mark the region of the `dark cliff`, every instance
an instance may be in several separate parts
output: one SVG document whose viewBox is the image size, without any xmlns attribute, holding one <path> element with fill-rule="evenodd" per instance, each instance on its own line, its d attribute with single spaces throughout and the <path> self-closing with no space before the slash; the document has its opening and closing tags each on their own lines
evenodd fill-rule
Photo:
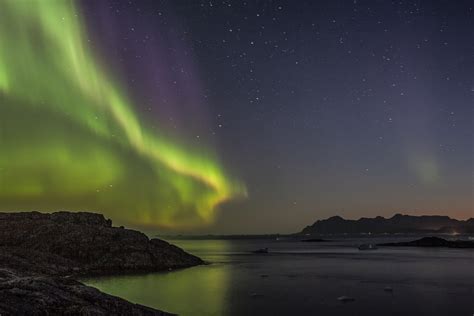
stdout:
<svg viewBox="0 0 474 316">
<path fill-rule="evenodd" d="M 158 271 L 189 267 L 202 264 L 202 260 L 164 241 L 157 239 L 150 239 L 145 235 L 137 231 L 112 226 L 112 222 L 99 214 L 60 212 L 49 214 L 34 212 L 23 213 L 0 213 L 0 315 L 17 314 L 63 314 L 98 315 L 105 314 L 162 315 L 160 311 L 134 304 L 106 294 L 75 281 L 71 278 L 83 275 L 98 275 L 132 273 Z"/>
</svg>

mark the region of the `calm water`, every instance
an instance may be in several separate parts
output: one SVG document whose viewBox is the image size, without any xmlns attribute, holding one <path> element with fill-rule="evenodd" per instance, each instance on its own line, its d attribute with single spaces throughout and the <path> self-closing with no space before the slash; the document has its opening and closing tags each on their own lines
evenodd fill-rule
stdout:
<svg viewBox="0 0 474 316">
<path fill-rule="evenodd" d="M 86 283 L 106 292 L 131 301 L 182 315 L 467 315 L 474 316 L 474 250 L 403 248 L 385 248 L 372 251 L 359 251 L 356 246 L 362 243 L 384 242 L 389 240 L 362 239 L 319 243 L 308 243 L 292 241 L 260 240 L 239 240 L 235 241 L 211 240 L 181 240 L 172 242 L 190 252 L 199 256 L 213 264 L 167 273 L 87 279 Z M 263 247 L 270 247 L 270 254 L 250 254 L 251 251 Z M 353 297 L 356 301 L 343 303 L 336 299 L 343 295 Z M 393 292 L 383 291 L 386 286 L 393 287 Z"/>
</svg>

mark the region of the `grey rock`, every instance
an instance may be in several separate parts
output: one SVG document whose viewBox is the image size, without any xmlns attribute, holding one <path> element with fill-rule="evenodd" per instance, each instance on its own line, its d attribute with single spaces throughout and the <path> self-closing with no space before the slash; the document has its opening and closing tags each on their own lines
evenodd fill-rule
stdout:
<svg viewBox="0 0 474 316">
<path fill-rule="evenodd" d="M 35 276 L 24 276 L 16 274 L 13 271 L 3 270 L 0 273 L 0 314 L 3 315 L 171 315 L 167 313 L 140 305 L 131 303 L 119 298 L 103 293 L 92 287 L 86 286 L 79 282 L 69 278 L 44 276 L 39 275 Z"/>
<path fill-rule="evenodd" d="M 23 213 L 0 213 L 0 315 L 170 315 L 161 311 L 128 302 L 120 298 L 108 295 L 74 280 L 75 277 L 84 276 L 133 273 L 170 270 L 204 264 L 201 259 L 185 252 L 179 248 L 159 239 L 150 239 L 145 235 L 137 231 L 112 226 L 112 222 L 100 214 L 62 212 L 47 214 L 35 212 Z"/>
<path fill-rule="evenodd" d="M 195 266 L 204 263 L 201 259 L 185 252 L 181 249 L 162 240 L 156 239 L 149 240 L 145 234 L 134 230 L 112 227 L 112 221 L 105 219 L 102 214 L 60 212 L 49 214 L 35 212 L 27 213 L 0 213 L 0 248 L 7 247 L 17 249 L 17 253 L 27 248 L 27 253 L 22 253 L 21 258 L 37 260 L 36 256 L 46 264 L 39 267 L 31 267 L 35 270 L 45 268 L 54 270 L 59 274 L 122 274 L 126 272 L 134 272 L 157 271 Z"/>
</svg>

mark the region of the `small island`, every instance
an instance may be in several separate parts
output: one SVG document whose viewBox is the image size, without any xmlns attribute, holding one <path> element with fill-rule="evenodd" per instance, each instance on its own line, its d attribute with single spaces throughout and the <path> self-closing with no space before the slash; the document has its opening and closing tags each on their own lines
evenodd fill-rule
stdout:
<svg viewBox="0 0 474 316">
<path fill-rule="evenodd" d="M 456 248 L 474 248 L 474 241 L 460 240 L 447 240 L 442 238 L 436 237 L 425 237 L 420 239 L 412 241 L 407 242 L 403 242 L 385 243 L 378 244 L 378 246 L 403 247 L 433 247 Z"/>
<path fill-rule="evenodd" d="M 81 277 L 133 273 L 164 271 L 195 266 L 205 263 L 199 258 L 187 253 L 179 248 L 159 239 L 150 239 L 141 232 L 112 226 L 112 221 L 100 214 L 81 212 L 77 213 L 67 212 L 58 212 L 50 214 L 34 212 L 0 213 L 0 315 L 51 314 L 104 315 L 170 315 L 167 313 L 140 305 L 103 293 L 76 280 Z"/>
<path fill-rule="evenodd" d="M 299 240 L 302 242 L 328 242 L 331 240 L 328 240 L 320 238 L 307 238 L 309 239 L 305 239 Z"/>
</svg>

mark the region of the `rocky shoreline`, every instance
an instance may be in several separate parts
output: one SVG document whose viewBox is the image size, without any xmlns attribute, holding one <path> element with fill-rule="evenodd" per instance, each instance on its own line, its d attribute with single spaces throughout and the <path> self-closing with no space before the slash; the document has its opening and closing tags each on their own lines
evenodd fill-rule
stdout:
<svg viewBox="0 0 474 316">
<path fill-rule="evenodd" d="M 201 259 L 185 252 L 179 248 L 159 239 L 150 239 L 145 235 L 137 231 L 112 226 L 112 222 L 100 214 L 81 212 L 82 213 L 60 212 L 49 214 L 35 212 L 23 213 L 0 213 L 0 315 L 55 315 L 59 314 L 78 315 L 170 315 L 161 311 L 128 302 L 122 299 L 107 294 L 74 280 L 79 277 L 103 275 L 162 271 L 188 267 L 203 264 Z"/>
</svg>

